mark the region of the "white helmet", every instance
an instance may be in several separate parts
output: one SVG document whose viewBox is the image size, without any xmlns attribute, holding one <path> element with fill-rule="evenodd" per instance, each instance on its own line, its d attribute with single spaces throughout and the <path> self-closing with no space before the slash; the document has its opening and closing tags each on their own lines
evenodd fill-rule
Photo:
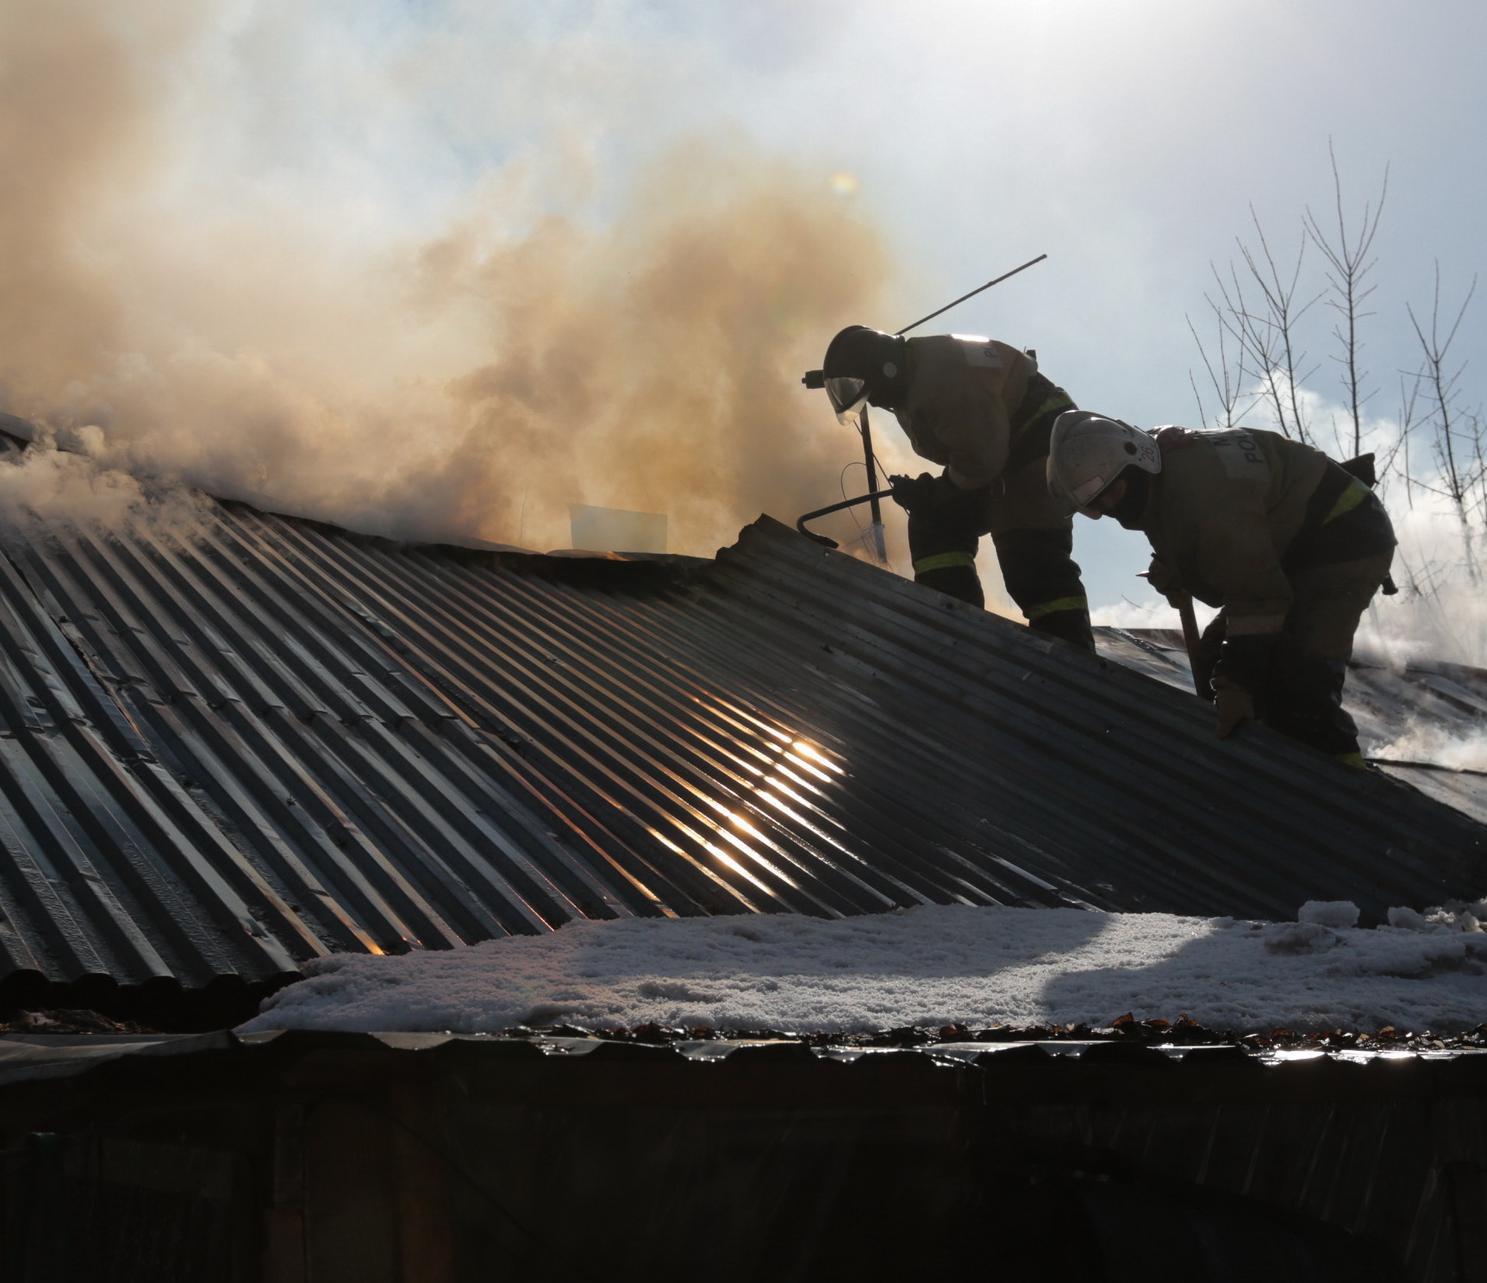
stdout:
<svg viewBox="0 0 1487 1283">
<path fill-rule="evenodd" d="M 1047 466 L 1047 480 L 1051 494 L 1072 509 L 1091 516 L 1090 504 L 1131 466 L 1153 475 L 1161 472 L 1162 458 L 1155 438 L 1123 422 L 1088 411 L 1072 410 L 1060 414 L 1052 428 Z"/>
</svg>

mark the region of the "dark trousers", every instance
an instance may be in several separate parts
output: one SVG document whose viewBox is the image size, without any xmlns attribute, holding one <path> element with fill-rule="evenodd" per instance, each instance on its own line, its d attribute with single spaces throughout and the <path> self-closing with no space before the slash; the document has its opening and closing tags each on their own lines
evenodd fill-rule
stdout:
<svg viewBox="0 0 1487 1283">
<path fill-rule="evenodd" d="M 1352 759 L 1360 754 L 1356 724 L 1341 704 L 1353 637 L 1362 615 L 1389 571 L 1392 549 L 1349 560 L 1293 569 L 1291 575 L 1294 601 L 1259 689 L 1252 692 L 1260 719 L 1282 733 L 1337 758 Z M 1203 632 L 1199 662 L 1210 674 L 1220 655 L 1226 632 L 1226 615 L 1222 610 Z"/>
<path fill-rule="evenodd" d="M 1059 637 L 1093 653 L 1094 647 L 1086 600 L 1077 563 L 1072 559 L 1072 530 L 1069 525 L 1048 529 L 999 529 L 995 487 L 962 491 L 944 476 L 937 478 L 932 500 L 916 505 L 909 518 L 908 534 L 916 581 L 976 606 L 984 606 L 984 594 L 974 562 L 980 537 L 990 532 L 1007 591 L 1025 615 L 1031 628 L 1043 634 Z"/>
</svg>

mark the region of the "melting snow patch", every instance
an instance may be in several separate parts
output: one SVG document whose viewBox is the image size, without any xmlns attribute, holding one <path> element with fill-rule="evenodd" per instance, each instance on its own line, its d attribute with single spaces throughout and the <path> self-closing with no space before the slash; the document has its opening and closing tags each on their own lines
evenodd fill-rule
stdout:
<svg viewBox="0 0 1487 1283">
<path fill-rule="evenodd" d="M 1356 926 L 1360 916 L 1360 909 L 1350 901 L 1308 901 L 1303 904 L 1298 912 L 1298 922 L 1338 928 L 1351 928 Z"/>
<path fill-rule="evenodd" d="M 1421 978 L 1450 973 L 1469 975 L 1487 974 L 1487 938 L 1468 936 L 1453 932 L 1439 932 L 1422 935 L 1417 932 L 1382 929 L 1375 947 L 1356 966 L 1362 974 L 1392 975 Z M 1485 1016 L 1487 1014 L 1487 1002 L 1483 1003 Z M 1487 987 L 1482 996 L 1487 1000 Z"/>
<path fill-rule="evenodd" d="M 1470 903 L 1456 902 L 1428 909 L 1423 913 L 1403 906 L 1391 908 L 1387 913 L 1389 926 L 1419 931 L 1434 931 L 1482 933 L 1487 922 L 1487 899 Z"/>
<path fill-rule="evenodd" d="M 1295 923 L 1273 924 L 1265 929 L 1263 937 L 1265 949 L 1271 953 L 1286 954 L 1315 953 L 1330 949 L 1341 943 L 1341 936 L 1321 923 L 1303 920 Z"/>
<path fill-rule="evenodd" d="M 601 1029 L 643 1025 L 854 1033 L 907 1026 L 1105 1024 L 1126 1011 L 1139 1020 L 1187 1015 L 1214 1031 L 1402 1028 L 1445 1032 L 1473 1029 L 1487 1017 L 1487 937 L 1406 909 L 1391 916 L 1392 926 L 1366 930 L 1340 923 L 1351 916 L 1333 906 L 1320 910 L 1326 920 L 1279 924 L 1154 914 L 1107 914 L 1076 910 L 931 906 L 835 921 L 788 915 L 725 919 L 578 921 L 545 936 L 508 938 L 461 949 L 392 957 L 338 956 L 315 963 L 306 978 L 271 997 L 245 1030 L 308 1028 L 337 1030 L 495 1032 L 518 1025 L 569 1023 Z"/>
</svg>

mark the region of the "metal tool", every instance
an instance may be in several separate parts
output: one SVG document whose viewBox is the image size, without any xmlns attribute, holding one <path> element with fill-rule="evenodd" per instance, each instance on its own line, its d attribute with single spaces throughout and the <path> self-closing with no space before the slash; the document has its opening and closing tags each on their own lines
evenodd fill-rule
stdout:
<svg viewBox="0 0 1487 1283">
<path fill-rule="evenodd" d="M 896 336 L 900 336 L 972 297 L 1002 282 L 1047 258 L 1047 254 L 1043 254 L 980 286 L 896 332 Z"/>
<path fill-rule="evenodd" d="M 1206 700 L 1210 698 L 1208 687 L 1210 676 L 1203 660 L 1201 648 L 1201 635 L 1197 625 L 1191 596 L 1184 594 L 1176 595 L 1174 600 L 1179 613 L 1184 643 L 1190 663 L 1190 669 L 1196 695 Z"/>
<path fill-rule="evenodd" d="M 807 529 L 807 523 L 817 518 L 871 501 L 876 520 L 879 500 L 893 496 L 892 487 L 885 489 L 877 490 L 852 498 L 844 500 L 804 514 L 797 519 L 796 526 L 797 531 L 821 545 L 835 549 L 840 546 L 838 542 L 830 538 Z M 881 538 L 881 523 L 877 522 L 879 533 Z"/>
</svg>

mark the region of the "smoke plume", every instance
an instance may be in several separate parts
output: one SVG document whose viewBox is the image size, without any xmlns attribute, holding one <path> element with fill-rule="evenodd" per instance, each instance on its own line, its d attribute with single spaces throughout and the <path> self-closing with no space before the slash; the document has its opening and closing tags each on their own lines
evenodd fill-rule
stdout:
<svg viewBox="0 0 1487 1283">
<path fill-rule="evenodd" d="M 1399 542 L 1392 574 L 1400 589 L 1398 596 L 1376 598 L 1358 633 L 1359 647 L 1384 656 L 1398 667 L 1414 660 L 1440 660 L 1477 667 L 1487 667 L 1487 602 L 1481 581 L 1482 570 L 1463 539 L 1460 518 L 1443 499 L 1430 503 L 1418 502 L 1414 508 L 1403 507 L 1397 500 L 1388 504 Z"/>
<path fill-rule="evenodd" d="M 798 381 L 840 324 L 870 318 L 886 260 L 879 240 L 819 172 L 765 154 L 723 123 L 645 158 L 627 191 L 603 182 L 602 152 L 640 121 L 539 119 L 514 85 L 498 103 L 459 101 L 476 78 L 439 31 L 347 63 L 300 68 L 319 35 L 297 7 L 157 3 L 146 22 L 106 4 L 61 0 L 0 10 L 0 162 L 10 180 L 0 220 L 0 409 L 86 437 L 96 466 L 178 479 L 216 494 L 400 537 L 480 539 L 542 548 L 567 544 L 566 505 L 579 502 L 668 513 L 673 550 L 708 554 L 763 510 L 785 518 L 832 500 L 855 443 Z M 481 110 L 521 112 L 532 137 L 480 136 Z M 644 76 L 589 50 L 580 73 L 621 77 L 628 93 Z M 44 501 L 71 492 L 43 469 L 26 474 Z M 317 113 L 331 106 L 371 116 L 325 125 Z M 422 188 L 425 152 L 445 157 Z M 325 101 L 294 99 L 305 83 L 319 86 Z M 425 101 L 449 81 L 438 111 Z"/>
</svg>

